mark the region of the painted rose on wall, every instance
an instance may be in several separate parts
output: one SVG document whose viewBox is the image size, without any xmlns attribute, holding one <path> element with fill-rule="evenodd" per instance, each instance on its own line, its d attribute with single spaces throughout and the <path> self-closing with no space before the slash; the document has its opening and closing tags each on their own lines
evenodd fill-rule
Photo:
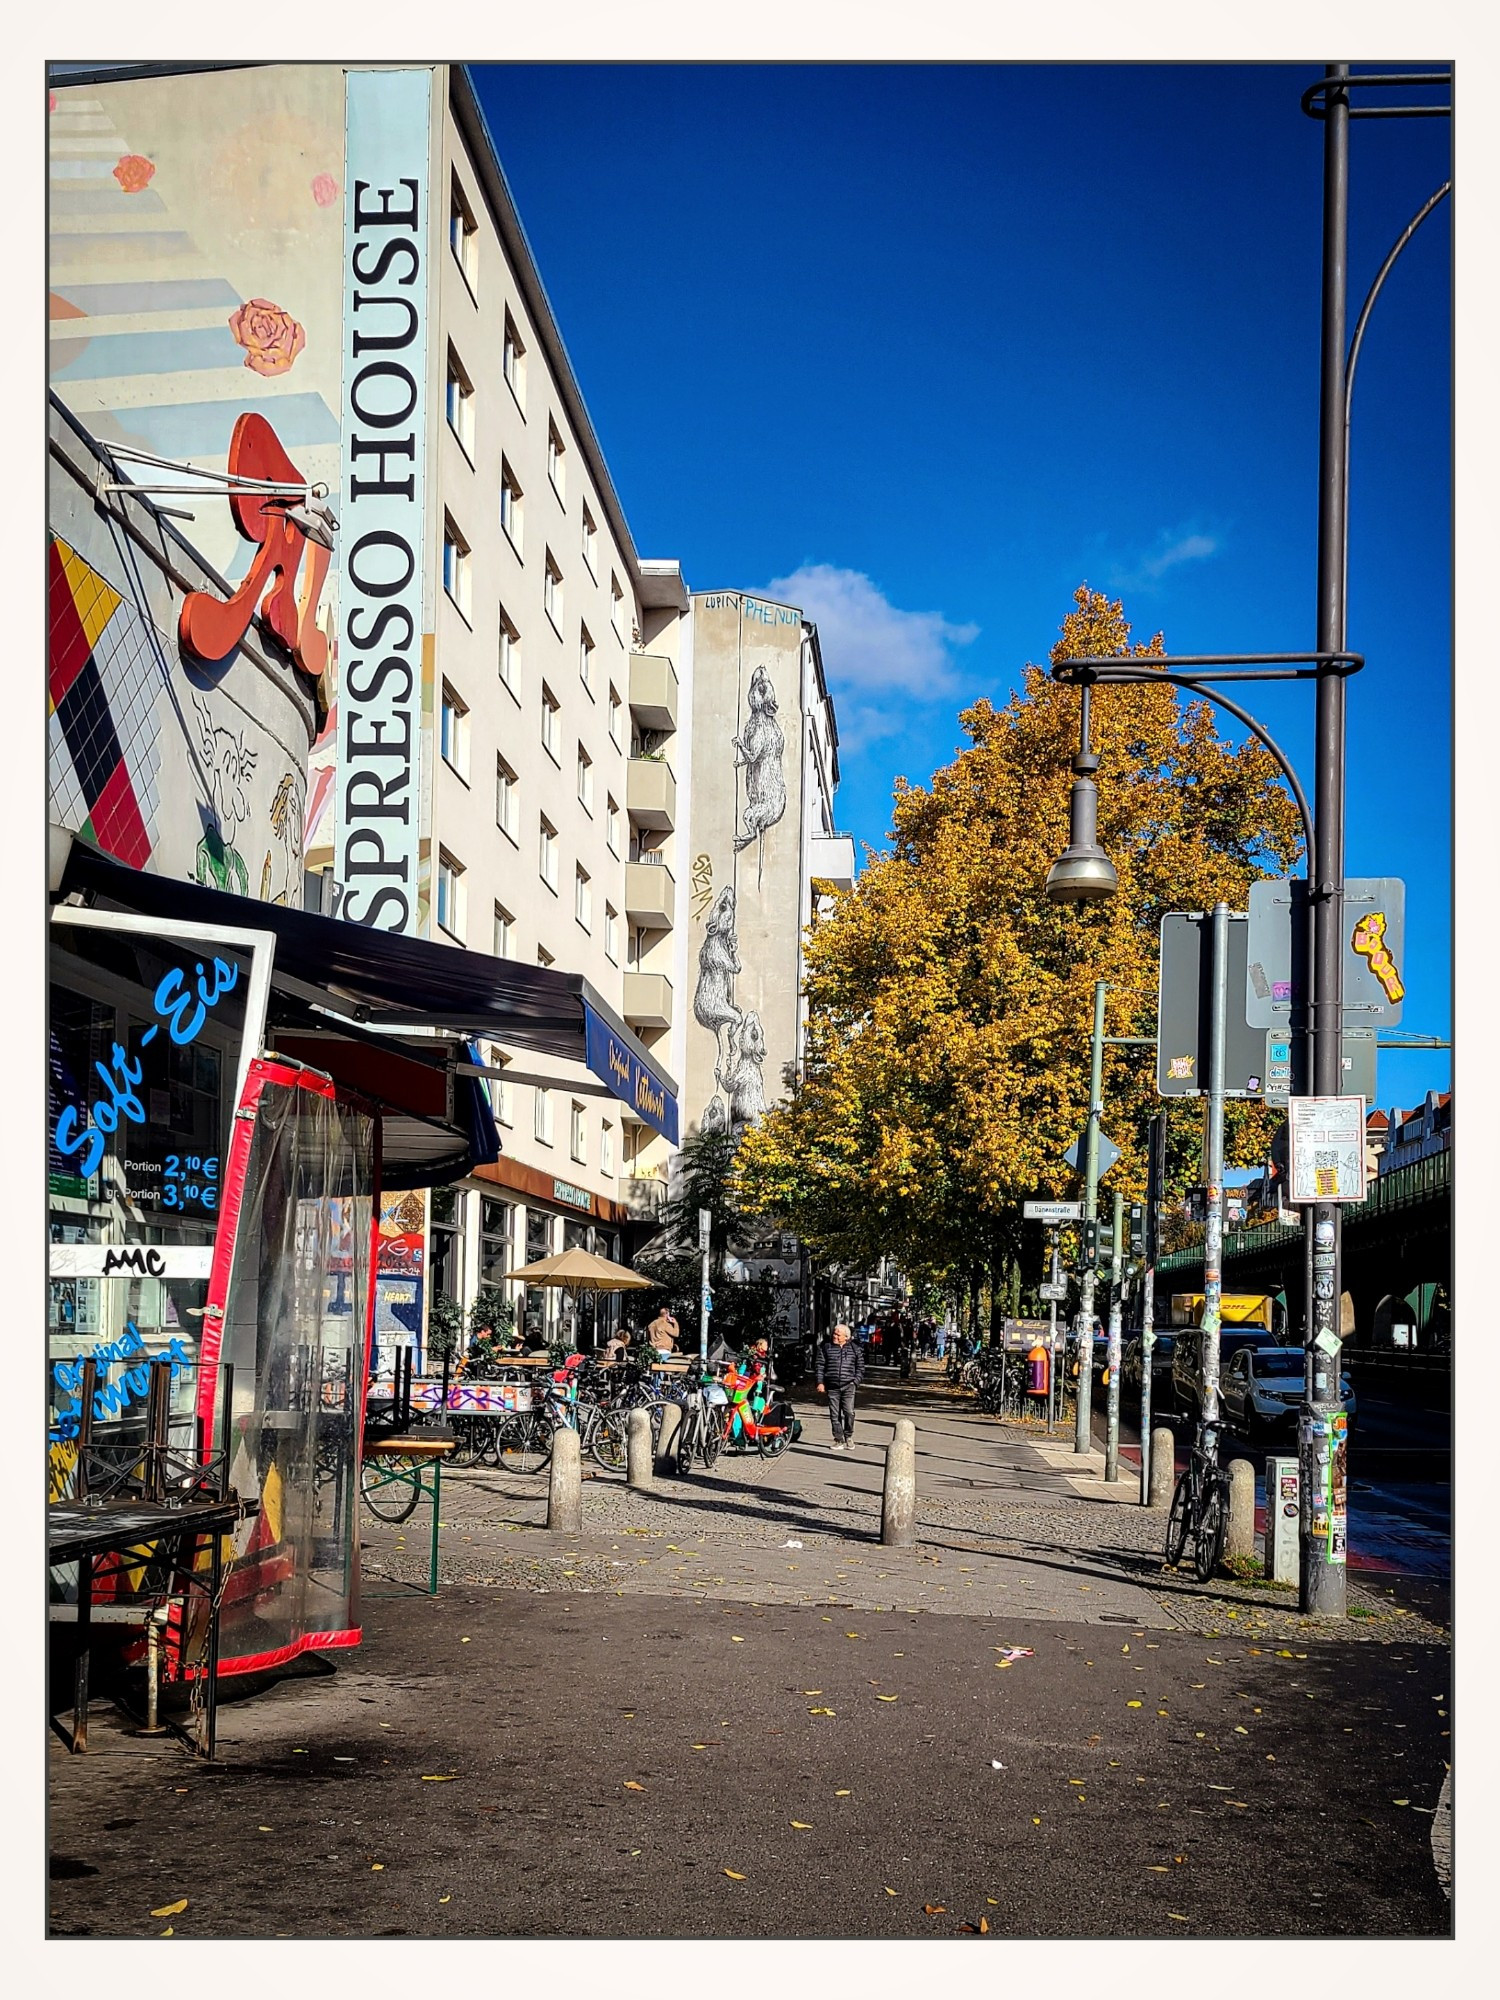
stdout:
<svg viewBox="0 0 1500 2000">
<path fill-rule="evenodd" d="M 128 154 L 121 157 L 112 170 L 123 192 L 130 194 L 141 192 L 148 186 L 156 171 L 154 163 L 146 157 L 136 154 Z"/>
<path fill-rule="evenodd" d="M 324 172 L 314 177 L 311 183 L 311 192 L 316 203 L 321 207 L 327 207 L 334 203 L 338 195 L 338 184 L 331 174 Z"/>
<path fill-rule="evenodd" d="M 305 329 L 289 314 L 269 300 L 254 297 L 229 317 L 228 324 L 237 343 L 246 350 L 245 366 L 264 377 L 287 373 L 306 344 Z"/>
</svg>

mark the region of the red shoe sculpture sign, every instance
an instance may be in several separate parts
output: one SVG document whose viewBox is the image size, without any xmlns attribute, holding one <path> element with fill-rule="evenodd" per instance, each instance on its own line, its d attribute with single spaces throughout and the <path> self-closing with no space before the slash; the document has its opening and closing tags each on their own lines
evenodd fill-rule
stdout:
<svg viewBox="0 0 1500 2000">
<path fill-rule="evenodd" d="M 218 665 L 228 658 L 243 638 L 257 612 L 306 674 L 319 679 L 327 666 L 328 641 L 316 626 L 318 602 L 331 559 L 331 551 L 308 536 L 287 510 L 306 501 L 307 483 L 286 453 L 269 422 L 258 413 L 246 412 L 235 423 L 228 456 L 229 478 L 286 483 L 285 492 L 231 493 L 228 500 L 239 532 L 260 547 L 243 582 L 226 601 L 199 591 L 186 596 L 177 623 L 182 654 L 206 666 Z"/>
</svg>

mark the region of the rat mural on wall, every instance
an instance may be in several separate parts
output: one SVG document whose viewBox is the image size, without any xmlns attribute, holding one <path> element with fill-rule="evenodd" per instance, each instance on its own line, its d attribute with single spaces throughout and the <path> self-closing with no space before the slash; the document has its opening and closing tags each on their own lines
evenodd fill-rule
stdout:
<svg viewBox="0 0 1500 2000">
<path fill-rule="evenodd" d="M 765 832 L 784 817 L 788 798 L 784 770 L 785 735 L 777 719 L 778 701 L 765 664 L 755 667 L 746 697 L 751 715 L 734 740 L 736 768 L 745 768 L 745 796 L 733 850 L 738 854 L 757 841 L 757 888 L 762 882 Z"/>
<path fill-rule="evenodd" d="M 693 1004 L 695 1018 L 716 1036 L 715 1081 L 725 1096 L 714 1095 L 702 1111 L 700 1131 L 717 1132 L 756 1122 L 766 1109 L 763 1086 L 766 1041 L 760 1017 L 752 1010 L 740 1011 L 733 998 L 733 980 L 742 971 L 735 925 L 735 890 L 730 885 L 720 890 L 706 921 Z"/>
<path fill-rule="evenodd" d="M 704 936 L 699 951 L 699 967 L 693 1002 L 694 1019 L 716 1036 L 715 1079 L 721 1086 L 732 1058 L 735 1032 L 742 1016 L 733 999 L 733 980 L 741 969 L 735 925 L 735 888 L 727 885 L 719 891 L 705 921 Z M 716 1095 L 705 1109 L 702 1121 L 704 1129 L 722 1130 L 728 1125 L 727 1108 Z"/>
</svg>

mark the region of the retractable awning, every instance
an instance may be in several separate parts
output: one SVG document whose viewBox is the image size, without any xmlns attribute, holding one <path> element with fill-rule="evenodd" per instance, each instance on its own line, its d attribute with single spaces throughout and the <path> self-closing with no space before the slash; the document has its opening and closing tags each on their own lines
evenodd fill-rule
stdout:
<svg viewBox="0 0 1500 2000">
<path fill-rule="evenodd" d="M 270 931 L 276 936 L 272 1025 L 311 1038 L 331 1032 L 378 1047 L 381 1035 L 404 1031 L 493 1041 L 585 1065 L 607 1088 L 673 1144 L 678 1136 L 677 1086 L 583 976 L 391 933 L 128 868 L 74 838 L 57 894 L 77 894 L 99 905 L 156 918 Z"/>
</svg>

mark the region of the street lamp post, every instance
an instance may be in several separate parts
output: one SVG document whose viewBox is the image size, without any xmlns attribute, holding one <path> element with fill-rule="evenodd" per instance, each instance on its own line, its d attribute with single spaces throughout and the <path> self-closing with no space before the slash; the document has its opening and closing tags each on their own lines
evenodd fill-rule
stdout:
<svg viewBox="0 0 1500 2000">
<path fill-rule="evenodd" d="M 1329 63 L 1321 82 L 1303 94 L 1302 109 L 1324 123 L 1316 649 L 1301 654 L 1076 658 L 1056 664 L 1053 677 L 1082 687 L 1080 753 L 1075 759 L 1069 847 L 1049 875 L 1046 894 L 1054 901 L 1100 900 L 1115 891 L 1097 836 L 1096 757 L 1088 745 L 1088 690 L 1094 682 L 1168 682 L 1208 699 L 1238 719 L 1264 744 L 1287 779 L 1302 819 L 1307 870 L 1310 937 L 1309 992 L 1302 1031 L 1311 1045 L 1310 1078 L 1314 1095 L 1338 1095 L 1341 1081 L 1346 677 L 1364 665 L 1363 657 L 1346 649 L 1348 446 L 1355 368 L 1369 312 L 1399 254 L 1451 187 L 1445 182 L 1408 224 L 1377 274 L 1358 318 L 1352 347 L 1347 339 L 1348 124 L 1354 116 L 1449 116 L 1449 104 L 1351 105 L 1353 89 L 1451 86 L 1448 72 L 1351 76 L 1347 63 Z M 1306 1209 L 1307 1275 L 1305 1398 L 1299 1429 L 1302 1495 L 1300 1604 L 1303 1612 L 1342 1618 L 1346 1606 L 1344 1522 L 1334 1517 L 1330 1476 L 1340 1383 L 1340 1212 L 1337 1204 L 1319 1203 Z M 1313 811 L 1288 760 L 1261 724 L 1214 686 L 1230 680 L 1312 679 L 1316 682 L 1315 807 Z"/>
<path fill-rule="evenodd" d="M 1099 1139 L 1102 1110 L 1102 1072 L 1106 983 L 1100 979 L 1095 985 L 1091 1044 L 1089 1109 L 1084 1144 L 1084 1235 L 1095 1242 L 1092 1256 L 1086 1245 L 1080 1281 L 1080 1312 L 1077 1357 L 1079 1373 L 1075 1410 L 1075 1455 L 1088 1453 L 1091 1448 L 1091 1408 L 1094 1311 L 1097 1255 L 1097 1216 Z"/>
</svg>

